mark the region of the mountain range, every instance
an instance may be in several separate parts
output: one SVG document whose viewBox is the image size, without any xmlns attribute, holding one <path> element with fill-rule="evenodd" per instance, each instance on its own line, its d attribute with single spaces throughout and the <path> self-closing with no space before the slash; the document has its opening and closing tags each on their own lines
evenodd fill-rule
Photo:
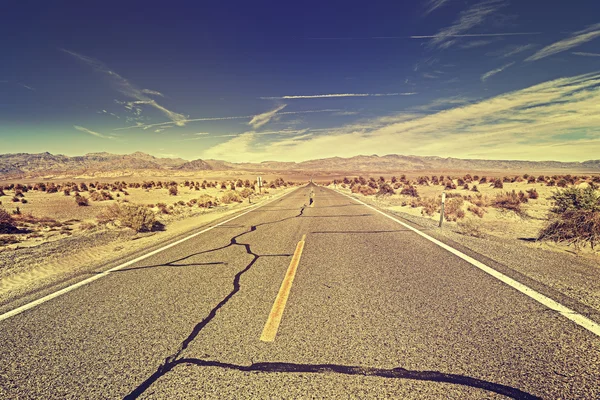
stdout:
<svg viewBox="0 0 600 400">
<path fill-rule="evenodd" d="M 127 171 L 131 172 L 152 171 L 228 171 L 312 172 L 366 173 L 370 172 L 439 171 L 461 170 L 466 171 L 494 171 L 498 170 L 515 171 L 555 171 L 600 173 L 600 159 L 580 162 L 497 160 L 463 159 L 432 156 L 409 156 L 392 154 L 383 156 L 373 155 L 363 155 L 347 158 L 336 157 L 296 162 L 265 161 L 260 163 L 235 163 L 218 160 L 196 160 L 190 161 L 179 158 L 161 158 L 140 152 L 123 155 L 102 152 L 76 156 L 54 155 L 47 152 L 35 154 L 24 153 L 10 154 L 0 154 L 0 179 L 43 176 L 54 174 L 69 176 Z"/>
</svg>

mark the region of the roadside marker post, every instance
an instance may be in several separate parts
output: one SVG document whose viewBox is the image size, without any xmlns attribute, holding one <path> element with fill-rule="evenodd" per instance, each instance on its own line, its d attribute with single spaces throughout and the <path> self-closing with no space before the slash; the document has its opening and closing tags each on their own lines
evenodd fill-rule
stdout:
<svg viewBox="0 0 600 400">
<path fill-rule="evenodd" d="M 259 189 L 259 193 L 262 193 L 261 189 L 262 187 L 262 177 L 258 176 L 257 179 L 257 184 Z"/>
<path fill-rule="evenodd" d="M 442 193 L 441 212 L 439 224 L 439 227 L 442 228 L 444 215 L 445 201 L 446 197 L 446 193 L 444 192 Z"/>
</svg>

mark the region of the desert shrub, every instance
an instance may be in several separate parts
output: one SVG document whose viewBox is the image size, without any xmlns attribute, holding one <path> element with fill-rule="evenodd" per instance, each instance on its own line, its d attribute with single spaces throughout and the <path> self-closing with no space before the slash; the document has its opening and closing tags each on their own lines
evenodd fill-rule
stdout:
<svg viewBox="0 0 600 400">
<path fill-rule="evenodd" d="M 20 200 L 17 196 L 13 196 L 11 200 L 13 201 L 11 202 L 20 202 Z"/>
<path fill-rule="evenodd" d="M 248 187 L 245 187 L 240 193 L 240 194 L 243 198 L 247 198 L 254 194 L 254 191 Z"/>
<path fill-rule="evenodd" d="M 178 189 L 176 185 L 170 185 L 168 191 L 169 195 L 176 196 L 178 193 Z"/>
<path fill-rule="evenodd" d="M 0 233 L 14 233 L 18 231 L 13 218 L 9 213 L 2 209 L 0 209 Z"/>
<path fill-rule="evenodd" d="M 487 178 L 485 177 L 481 177 L 481 180 L 480 178 L 479 183 L 480 185 L 483 184 L 487 183 Z"/>
<path fill-rule="evenodd" d="M 376 189 L 372 187 L 369 185 L 365 185 L 363 186 L 359 186 L 359 193 L 360 193 L 365 196 L 373 195 L 377 193 Z"/>
<path fill-rule="evenodd" d="M 155 225 L 156 222 L 154 213 L 146 207 L 141 205 L 127 204 L 120 204 L 116 203 L 108 207 L 97 217 L 100 224 L 114 223 L 130 228 L 138 232 L 142 232 L 151 231 Z"/>
<path fill-rule="evenodd" d="M 533 176 L 529 176 L 527 179 L 527 183 L 529 184 L 534 183 L 536 182 L 536 178 Z"/>
<path fill-rule="evenodd" d="M 406 195 L 413 197 L 419 197 L 419 195 L 416 187 L 411 185 L 406 185 L 402 190 L 399 194 Z"/>
<path fill-rule="evenodd" d="M 425 198 L 421 198 L 410 205 L 413 206 L 416 204 L 416 206 L 422 207 L 421 214 L 424 215 L 431 216 L 440 210 L 441 200 L 440 198 L 434 198 L 429 197 Z"/>
<path fill-rule="evenodd" d="M 377 193 L 378 196 L 392 195 L 396 193 L 395 192 L 391 185 L 387 183 L 381 183 L 379 190 Z"/>
<path fill-rule="evenodd" d="M 167 209 L 167 204 L 163 203 L 158 203 L 157 206 L 162 214 L 170 214 L 170 212 L 168 208 Z"/>
<path fill-rule="evenodd" d="M 456 185 L 454 184 L 452 180 L 447 180 L 445 183 L 445 189 L 448 190 L 452 190 L 456 189 Z"/>
<path fill-rule="evenodd" d="M 69 188 L 65 188 L 63 191 L 64 195 L 66 196 L 70 196 L 70 190 Z"/>
<path fill-rule="evenodd" d="M 444 209 L 444 216 L 447 221 L 454 221 L 464 218 L 465 214 L 462 208 L 464 201 L 462 197 L 456 197 L 450 199 L 446 201 Z"/>
<path fill-rule="evenodd" d="M 4 192 L 2 187 L 0 187 L 0 196 L 6 196 L 6 194 Z"/>
<path fill-rule="evenodd" d="M 84 222 L 80 224 L 79 227 L 80 230 L 90 230 L 96 227 L 96 224 L 91 223 L 87 222 Z"/>
<path fill-rule="evenodd" d="M 573 187 L 560 191 L 555 192 L 550 198 L 554 202 L 554 206 L 551 210 L 552 213 L 561 214 L 570 211 L 575 211 L 582 210 L 596 212 L 600 211 L 600 196 L 593 187 L 589 186 L 585 188 L 577 188 Z"/>
<path fill-rule="evenodd" d="M 15 192 L 15 196 L 13 197 L 17 197 L 21 198 L 25 196 L 24 195 L 21 189 L 16 189 Z"/>
<path fill-rule="evenodd" d="M 556 182 L 556 186 L 559 187 L 563 188 L 567 187 L 568 183 L 567 180 L 563 179 L 561 179 Z"/>
<path fill-rule="evenodd" d="M 539 195 L 536 189 L 534 188 L 527 190 L 528 196 L 531 199 L 538 199 Z"/>
<path fill-rule="evenodd" d="M 220 201 L 225 204 L 229 204 L 233 202 L 242 202 L 243 200 L 239 193 L 235 191 L 229 191 L 227 192 L 226 192 L 221 196 Z"/>
<path fill-rule="evenodd" d="M 497 179 L 493 182 L 492 187 L 497 189 L 501 189 L 503 188 L 503 184 L 502 180 L 498 179 Z"/>
<path fill-rule="evenodd" d="M 475 205 L 469 205 L 467 209 L 467 210 L 471 212 L 480 218 L 482 218 L 486 211 L 484 208 L 479 207 Z"/>
<path fill-rule="evenodd" d="M 495 199 L 493 200 L 491 205 L 496 208 L 504 209 L 514 211 L 521 214 L 521 201 L 517 193 L 513 190 L 512 192 L 506 192 L 497 194 Z"/>
<path fill-rule="evenodd" d="M 28 200 L 24 198 L 22 198 L 21 201 L 22 204 L 27 204 L 28 202 Z"/>
<path fill-rule="evenodd" d="M 90 193 L 90 196 L 91 200 L 96 201 L 100 201 L 113 200 L 113 196 L 108 192 L 104 191 L 94 191 Z"/>
<path fill-rule="evenodd" d="M 197 201 L 197 203 L 198 207 L 205 208 L 210 208 L 218 205 L 217 200 L 217 199 L 209 195 L 203 194 Z"/>
<path fill-rule="evenodd" d="M 528 197 L 523 191 L 519 191 L 518 196 L 519 200 L 523 203 L 529 202 L 528 201 Z"/>
<path fill-rule="evenodd" d="M 575 247 L 584 246 L 590 244 L 593 249 L 600 239 L 600 196 L 591 186 L 584 188 L 577 188 L 573 187 L 554 193 L 551 198 L 554 202 L 554 207 L 550 210 L 554 215 L 550 219 L 548 223 L 540 232 L 538 238 L 540 240 L 551 240 L 557 242 L 565 242 L 569 245 L 573 244 Z"/>
<path fill-rule="evenodd" d="M 469 186 L 468 183 L 466 183 L 463 185 L 463 189 L 465 190 L 469 190 Z"/>
<path fill-rule="evenodd" d="M 546 186 L 555 186 L 556 183 L 555 180 L 551 179 L 546 182 Z"/>
<path fill-rule="evenodd" d="M 58 189 L 54 183 L 50 183 L 47 187 L 46 192 L 49 193 L 57 193 L 58 191 Z"/>
<path fill-rule="evenodd" d="M 477 185 L 473 185 L 471 189 L 471 191 L 475 192 L 479 192 Z"/>
<path fill-rule="evenodd" d="M 79 206 L 88 206 L 89 204 L 88 198 L 83 196 L 77 195 L 76 195 L 74 199 L 75 199 L 75 203 Z"/>
</svg>

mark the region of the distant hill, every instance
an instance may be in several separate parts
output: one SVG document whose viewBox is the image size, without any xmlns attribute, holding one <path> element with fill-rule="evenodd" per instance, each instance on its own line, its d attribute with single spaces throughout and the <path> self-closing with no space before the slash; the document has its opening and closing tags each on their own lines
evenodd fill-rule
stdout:
<svg viewBox="0 0 600 400">
<path fill-rule="evenodd" d="M 298 162 L 267 161 L 259 163 L 234 163 L 218 160 L 198 160 L 189 161 L 179 158 L 160 158 L 141 152 L 125 155 L 112 154 L 103 152 L 71 157 L 63 155 L 54 155 L 46 152 L 37 154 L 20 153 L 16 154 L 0 154 L 0 178 L 17 177 L 31 177 L 52 175 L 73 176 L 104 173 L 115 173 L 153 171 L 203 171 L 210 170 L 223 171 L 227 170 L 285 172 L 319 172 L 360 173 L 416 171 L 431 171 L 435 170 L 446 171 L 456 170 L 471 171 L 525 171 L 529 172 L 542 171 L 555 171 L 600 173 L 600 159 L 581 162 L 490 160 L 447 158 L 431 156 L 426 157 L 397 155 L 378 156 L 374 155 L 366 156 L 362 155 L 348 158 L 336 157 Z"/>
</svg>

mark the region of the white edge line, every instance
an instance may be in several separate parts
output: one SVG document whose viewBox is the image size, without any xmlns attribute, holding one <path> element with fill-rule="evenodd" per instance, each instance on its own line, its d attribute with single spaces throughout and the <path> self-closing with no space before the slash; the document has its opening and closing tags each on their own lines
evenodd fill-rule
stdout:
<svg viewBox="0 0 600 400">
<path fill-rule="evenodd" d="M 297 188 L 292 191 L 275 197 L 264 204 L 256 204 L 245 208 L 246 211 L 233 217 L 188 236 L 136 258 L 83 280 L 31 302 L 0 315 L 0 322 L 33 308 L 39 305 L 90 283 L 107 275 L 112 272 L 119 270 L 184 242 L 195 237 L 247 214 L 257 209 L 267 205 L 284 196 L 300 188 Z"/>
<path fill-rule="evenodd" d="M 570 320 L 591 332 L 600 338 L 600 325 L 588 318 L 546 296 L 523 284 L 503 274 L 475 259 L 405 223 L 372 206 L 344 193 L 335 190 L 336 192 L 345 196 L 369 208 L 398 223 L 446 250 L 485 272 L 550 309 L 559 313 Z"/>
</svg>

